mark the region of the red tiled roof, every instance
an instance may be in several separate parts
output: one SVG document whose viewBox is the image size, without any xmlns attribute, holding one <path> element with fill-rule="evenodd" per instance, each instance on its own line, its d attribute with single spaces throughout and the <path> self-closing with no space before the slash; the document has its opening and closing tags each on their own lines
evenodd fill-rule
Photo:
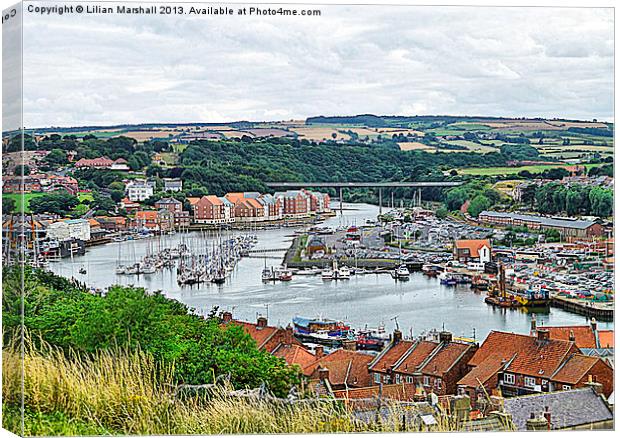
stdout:
<svg viewBox="0 0 620 438">
<path fill-rule="evenodd" d="M 510 360 L 506 370 L 514 373 L 549 378 L 558 368 L 569 353 L 579 353 L 578 349 L 574 342 L 552 339 L 540 342 L 537 337 L 512 333 L 492 331 L 488 336 L 469 362 L 469 366 L 476 366 L 492 356 L 500 359 Z"/>
<path fill-rule="evenodd" d="M 414 373 L 419 365 L 426 359 L 439 344 L 431 341 L 421 341 L 416 345 L 414 349 L 410 349 L 406 354 L 406 356 L 398 366 L 394 368 L 394 371 L 401 373 Z"/>
<path fill-rule="evenodd" d="M 198 197 L 189 197 L 185 198 L 191 203 L 189 204 L 194 205 L 202 198 Z"/>
<path fill-rule="evenodd" d="M 576 344 L 578 348 L 596 348 L 596 338 L 594 333 L 589 325 L 585 326 L 565 326 L 543 327 L 548 330 L 552 339 L 569 340 L 571 331 L 573 332 Z"/>
<path fill-rule="evenodd" d="M 614 331 L 612 330 L 599 330 L 598 332 L 599 338 L 599 342 L 600 348 L 614 348 Z"/>
<path fill-rule="evenodd" d="M 137 211 L 135 215 L 135 219 L 142 219 L 147 220 L 151 219 L 152 220 L 157 219 L 158 215 L 158 211 L 149 211 L 144 210 L 140 211 Z"/>
<path fill-rule="evenodd" d="M 205 196 L 201 199 L 205 199 L 205 198 L 213 205 L 223 205 L 223 201 L 218 197 L 215 195 L 209 195 Z"/>
<path fill-rule="evenodd" d="M 295 344 L 287 345 L 280 343 L 273 352 L 271 353 L 277 357 L 283 358 L 289 365 L 295 364 L 300 366 L 302 369 L 316 361 L 316 357 L 304 347 Z"/>
<path fill-rule="evenodd" d="M 272 326 L 258 327 L 257 324 L 244 321 L 233 320 L 232 323 L 242 326 L 247 333 L 255 340 L 259 348 L 263 348 L 264 344 L 276 333 L 278 329 Z"/>
<path fill-rule="evenodd" d="M 231 193 L 227 193 L 225 196 L 226 199 L 235 204 L 241 200 L 245 199 L 244 198 L 244 194 L 241 192 L 235 192 Z"/>
<path fill-rule="evenodd" d="M 406 341 L 402 340 L 396 344 L 391 344 L 377 357 L 377 361 L 372 365 L 370 369 L 371 371 L 384 372 L 388 371 L 389 367 L 393 366 L 407 351 L 414 343 L 413 341 Z"/>
<path fill-rule="evenodd" d="M 449 371 L 464 353 L 472 347 L 466 344 L 451 342 L 440 349 L 421 370 L 421 372 L 428 375 L 441 376 Z"/>
<path fill-rule="evenodd" d="M 554 381 L 571 384 L 578 384 L 582 379 L 594 366 L 601 359 L 597 357 L 587 356 L 580 354 L 574 354 L 565 363 L 551 378 Z"/>
<path fill-rule="evenodd" d="M 457 249 L 468 249 L 470 256 L 474 258 L 479 257 L 479 250 L 484 246 L 491 248 L 491 245 L 489 239 L 474 239 L 472 240 L 456 240 L 454 244 Z"/>
<path fill-rule="evenodd" d="M 354 351 L 339 349 L 319 359 L 305 367 L 303 371 L 305 375 L 313 377 L 318 377 L 318 369 L 325 368 L 329 370 L 329 380 L 332 385 L 342 385 L 346 384 L 352 387 L 359 387 L 370 386 L 372 383 L 371 375 L 368 371 L 368 365 L 374 359 L 371 355 Z"/>
<path fill-rule="evenodd" d="M 478 388 L 481 384 L 485 385 L 488 381 L 500 371 L 504 364 L 503 362 L 503 358 L 499 356 L 489 356 L 456 383 L 460 385 L 473 388 Z"/>
</svg>

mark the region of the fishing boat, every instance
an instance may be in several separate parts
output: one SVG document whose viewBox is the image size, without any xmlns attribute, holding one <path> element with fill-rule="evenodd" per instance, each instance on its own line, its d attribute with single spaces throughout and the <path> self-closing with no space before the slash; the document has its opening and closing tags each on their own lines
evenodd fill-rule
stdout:
<svg viewBox="0 0 620 438">
<path fill-rule="evenodd" d="M 440 283 L 441 284 L 449 286 L 453 286 L 457 284 L 457 280 L 456 279 L 451 273 L 447 272 L 441 272 L 438 276 Z"/>
<path fill-rule="evenodd" d="M 500 263 L 498 279 L 496 284 L 489 287 L 485 301 L 486 303 L 497 307 L 510 308 L 517 308 L 521 307 L 532 308 L 549 307 L 551 302 L 549 291 L 545 288 L 507 291 L 506 284 L 505 270 L 504 265 Z"/>
<path fill-rule="evenodd" d="M 326 319 L 320 317 L 316 318 L 308 318 L 295 316 L 293 319 L 293 328 L 295 337 L 303 341 L 311 342 L 325 345 L 336 346 L 340 346 L 342 342 L 353 337 L 353 332 L 350 326 L 341 321 Z"/>
<path fill-rule="evenodd" d="M 368 350 L 381 351 L 385 345 L 390 341 L 390 335 L 386 332 L 384 324 L 376 328 L 370 328 L 366 327 L 363 329 L 356 332 L 356 347 L 360 350 Z"/>
<path fill-rule="evenodd" d="M 428 264 L 424 264 L 422 267 L 422 273 L 427 276 L 432 277 L 436 277 L 443 271 L 443 267 L 439 266 L 440 265 Z"/>
</svg>

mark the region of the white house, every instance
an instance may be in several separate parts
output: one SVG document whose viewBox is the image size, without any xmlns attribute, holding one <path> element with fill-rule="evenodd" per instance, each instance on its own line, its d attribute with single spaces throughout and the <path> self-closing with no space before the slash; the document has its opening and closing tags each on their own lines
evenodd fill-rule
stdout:
<svg viewBox="0 0 620 438">
<path fill-rule="evenodd" d="M 155 187 L 155 181 L 134 180 L 127 183 L 126 188 L 126 193 L 129 199 L 134 202 L 140 202 L 145 200 L 153 196 Z"/>
<path fill-rule="evenodd" d="M 71 220 L 64 220 L 52 223 L 47 228 L 47 237 L 51 240 L 64 241 L 74 239 L 85 241 L 90 240 L 90 224 L 88 220 L 82 219 L 73 219 Z"/>
</svg>

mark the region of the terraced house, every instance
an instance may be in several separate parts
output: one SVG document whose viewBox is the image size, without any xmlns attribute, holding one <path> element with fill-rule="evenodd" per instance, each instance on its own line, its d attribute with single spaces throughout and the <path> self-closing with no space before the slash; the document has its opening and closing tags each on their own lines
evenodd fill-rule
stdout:
<svg viewBox="0 0 620 438">
<path fill-rule="evenodd" d="M 583 387 L 592 380 L 602 385 L 604 394 L 608 396 L 613 390 L 613 370 L 602 358 L 583 355 L 574 341 L 556 339 L 552 339 L 548 330 L 539 328 L 534 336 L 495 331 L 490 333 L 468 364 L 471 371 L 458 381 L 459 391 L 467 394 L 473 400 L 484 397 L 484 393 L 489 393 L 498 388 L 504 396 L 513 396 L 557 391 Z"/>
<path fill-rule="evenodd" d="M 472 343 L 454 341 L 450 332 L 444 331 L 440 333 L 438 341 L 420 339 L 414 340 L 403 340 L 401 331 L 396 330 L 393 335 L 392 342 L 369 364 L 369 371 L 372 375 L 372 380 L 375 385 L 396 383 L 415 384 L 428 392 L 432 392 L 438 395 L 455 394 L 457 387 L 457 382 L 468 370 L 467 365 L 477 349 L 476 345 Z"/>
</svg>

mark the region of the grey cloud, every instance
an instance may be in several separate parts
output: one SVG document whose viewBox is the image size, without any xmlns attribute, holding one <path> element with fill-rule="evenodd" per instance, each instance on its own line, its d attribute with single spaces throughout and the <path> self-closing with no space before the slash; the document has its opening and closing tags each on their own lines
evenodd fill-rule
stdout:
<svg viewBox="0 0 620 438">
<path fill-rule="evenodd" d="M 613 120 L 613 12 L 608 9 L 499 8 L 322 6 L 322 18 L 253 17 L 87 16 L 42 17 L 31 15 L 25 17 L 24 113 L 26 126 L 73 125 L 177 121 L 278 120 L 322 114 L 462 114 L 595 118 Z"/>
</svg>

